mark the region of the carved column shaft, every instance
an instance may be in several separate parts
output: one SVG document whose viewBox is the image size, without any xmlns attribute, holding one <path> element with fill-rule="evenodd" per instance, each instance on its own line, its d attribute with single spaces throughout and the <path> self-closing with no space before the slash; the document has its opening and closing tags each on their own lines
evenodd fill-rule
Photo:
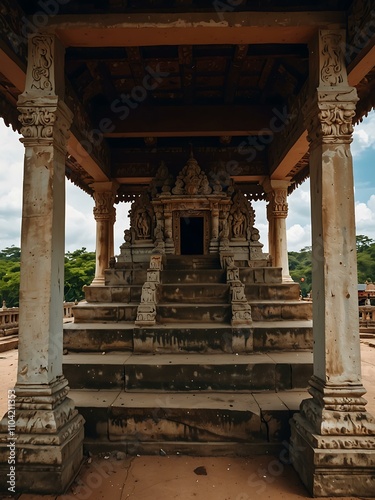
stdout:
<svg viewBox="0 0 375 500">
<path fill-rule="evenodd" d="M 301 403 L 301 413 L 293 418 L 291 455 L 295 467 L 306 485 L 314 496 L 371 496 L 375 490 L 375 458 L 374 445 L 375 419 L 365 411 L 364 389 L 361 380 L 360 345 L 359 336 L 357 290 L 356 249 L 352 160 L 350 149 L 352 137 L 352 124 L 357 98 L 356 89 L 348 85 L 343 49 L 346 40 L 344 31 L 325 31 L 321 30 L 312 45 L 310 56 L 310 96 L 304 110 L 310 143 L 310 166 L 312 219 L 314 374 L 310 382 L 310 392 L 313 397 Z"/>
<path fill-rule="evenodd" d="M 287 191 L 289 185 L 289 181 L 275 180 L 268 180 L 264 186 L 268 194 L 269 204 L 267 208 L 267 212 L 269 223 L 269 235 L 270 251 L 273 261 L 273 266 L 282 268 L 282 278 L 284 282 L 290 282 L 292 280 L 289 274 L 289 268 L 287 242 L 286 219 L 288 214 Z"/>
<path fill-rule="evenodd" d="M 109 252 L 113 251 L 113 244 L 114 204 L 116 192 L 118 187 L 117 183 L 107 182 L 98 182 L 90 185 L 94 190 L 94 195 L 95 205 L 93 211 L 96 222 L 96 259 L 95 276 L 91 286 L 101 286 L 105 285 L 105 271 L 109 265 L 109 258 L 113 255 Z"/>
<path fill-rule="evenodd" d="M 25 147 L 21 246 L 21 264 L 18 363 L 17 383 L 15 388 L 16 398 L 16 416 L 15 435 L 17 439 L 16 456 L 17 470 L 16 491 L 62 492 L 79 468 L 82 457 L 83 419 L 74 408 L 73 401 L 67 397 L 68 383 L 62 372 L 63 328 L 64 260 L 65 218 L 65 168 L 66 146 L 73 114 L 64 103 L 64 51 L 55 35 L 34 34 L 30 36 L 26 84 L 25 92 L 19 96 L 18 107 L 20 114 L 22 141 Z M 7 422 L 4 418 L 0 424 L 0 491 L 4 485 L 6 476 L 2 463 L 6 464 L 5 468 L 9 473 L 7 441 Z"/>
</svg>

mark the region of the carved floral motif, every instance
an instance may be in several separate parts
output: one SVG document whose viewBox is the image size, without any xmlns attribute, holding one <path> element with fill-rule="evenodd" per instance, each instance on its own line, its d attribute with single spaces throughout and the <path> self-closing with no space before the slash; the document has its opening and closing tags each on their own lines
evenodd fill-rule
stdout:
<svg viewBox="0 0 375 500">
<path fill-rule="evenodd" d="M 272 215 L 273 217 L 286 218 L 288 214 L 287 192 L 287 188 L 274 188 L 270 194 L 271 199 L 270 204 Z"/>
<path fill-rule="evenodd" d="M 115 193 L 110 191 L 102 192 L 98 191 L 94 191 L 93 196 L 95 200 L 95 206 L 93 210 L 95 220 L 104 219 L 109 219 L 114 216 L 112 211 L 115 198 Z"/>
<path fill-rule="evenodd" d="M 342 35 L 336 32 L 323 34 L 322 39 L 323 46 L 322 51 L 323 62 L 321 70 L 321 79 L 323 83 L 332 86 L 338 85 L 344 82 L 345 78 L 345 74 L 344 55 L 342 49 L 344 41 Z"/>
<path fill-rule="evenodd" d="M 330 144 L 343 143 L 348 144 L 352 142 L 353 126 L 353 120 L 355 116 L 355 105 L 357 98 L 355 89 L 350 93 L 334 93 L 335 101 L 328 101 L 320 100 L 306 107 L 306 125 L 308 132 L 308 140 L 311 142 L 320 141 L 326 144 Z M 340 98 L 352 97 L 352 100 L 349 100 L 340 102 Z"/>
<path fill-rule="evenodd" d="M 38 36 L 40 35 L 31 37 L 32 68 L 31 71 L 32 78 L 31 89 L 50 91 L 54 90 L 51 74 L 51 69 L 53 62 L 52 50 L 53 42 L 52 36 L 46 35 Z"/>
</svg>

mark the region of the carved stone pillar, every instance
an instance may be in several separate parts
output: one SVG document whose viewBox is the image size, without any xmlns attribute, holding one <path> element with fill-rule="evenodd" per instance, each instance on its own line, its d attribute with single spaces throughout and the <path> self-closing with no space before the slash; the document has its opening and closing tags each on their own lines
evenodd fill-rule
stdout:
<svg viewBox="0 0 375 500">
<path fill-rule="evenodd" d="M 105 286 L 105 271 L 109 265 L 109 259 L 111 256 L 111 244 L 113 252 L 113 245 L 114 203 L 116 192 L 118 188 L 118 184 L 114 182 L 97 182 L 90 185 L 94 191 L 95 206 L 93 210 L 96 223 L 96 261 L 95 276 L 91 286 Z"/>
<path fill-rule="evenodd" d="M 14 439 L 16 455 L 15 478 L 15 492 L 61 493 L 77 473 L 82 459 L 83 419 L 74 407 L 73 401 L 68 396 L 68 383 L 62 372 L 63 324 L 65 193 L 65 166 L 66 146 L 72 114 L 64 102 L 64 49 L 54 35 L 36 34 L 30 36 L 26 84 L 26 90 L 19 96 L 18 105 L 25 152 L 21 247 L 21 266 L 18 363 L 16 391 Z M 8 462 L 10 448 L 6 417 L 0 422 L 0 490 L 9 492 L 7 483 L 10 466 Z"/>
<path fill-rule="evenodd" d="M 263 184 L 268 195 L 269 204 L 267 208 L 267 213 L 269 220 L 269 235 L 270 251 L 273 262 L 273 266 L 282 268 L 282 278 L 283 282 L 292 282 L 289 272 L 289 268 L 287 242 L 286 219 L 288 214 L 287 191 L 289 185 L 289 181 L 279 180 L 268 180 Z"/>
<path fill-rule="evenodd" d="M 310 142 L 310 164 L 312 219 L 314 372 L 310 382 L 309 394 L 313 397 L 302 402 L 299 414 L 292 419 L 291 456 L 295 468 L 310 491 L 315 496 L 373 496 L 375 489 L 375 420 L 366 410 L 365 390 L 362 384 L 358 317 L 356 249 L 352 161 L 350 146 L 352 138 L 352 125 L 357 97 L 356 90 L 348 84 L 343 51 L 345 44 L 345 30 L 319 32 L 310 48 L 310 93 L 304 111 Z"/>
<path fill-rule="evenodd" d="M 116 209 L 113 205 L 110 213 L 109 226 L 108 245 L 108 249 L 109 259 L 115 255 L 114 248 L 114 227 L 116 220 Z"/>
</svg>

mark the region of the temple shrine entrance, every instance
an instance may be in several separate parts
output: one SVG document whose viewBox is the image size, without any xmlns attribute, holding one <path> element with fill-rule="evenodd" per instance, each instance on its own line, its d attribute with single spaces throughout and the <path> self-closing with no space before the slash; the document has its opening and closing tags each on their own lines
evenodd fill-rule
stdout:
<svg viewBox="0 0 375 500">
<path fill-rule="evenodd" d="M 204 236 L 204 217 L 184 217 L 180 219 L 180 226 L 181 244 L 180 251 L 181 255 L 202 255 L 204 252 L 203 238 Z"/>
</svg>

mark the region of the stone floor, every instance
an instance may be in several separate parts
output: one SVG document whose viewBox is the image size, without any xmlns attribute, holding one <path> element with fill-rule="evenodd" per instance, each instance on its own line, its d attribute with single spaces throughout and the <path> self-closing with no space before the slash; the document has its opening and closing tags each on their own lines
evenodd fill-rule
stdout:
<svg viewBox="0 0 375 500">
<path fill-rule="evenodd" d="M 16 496 L 20 500 L 57 500 L 90 499 L 123 500 L 127 499 L 142 500 L 196 499 L 213 500 L 264 500 L 268 499 L 293 500 L 309 498 L 308 494 L 291 466 L 286 463 L 283 457 L 261 456 L 245 458 L 162 456 L 155 457 L 147 456 L 126 457 L 121 453 L 114 453 L 102 456 L 95 456 L 88 458 L 82 467 L 79 477 L 65 495 L 55 496 L 42 496 L 23 494 Z M 367 390 L 368 408 L 375 415 L 375 341 L 362 340 L 361 345 L 363 380 Z M 4 415 L 6 408 L 5 396 L 7 388 L 11 388 L 15 382 L 17 359 L 17 351 L 13 350 L 0 354 L 0 378 L 2 382 L 0 397 L 0 413 Z"/>
</svg>

